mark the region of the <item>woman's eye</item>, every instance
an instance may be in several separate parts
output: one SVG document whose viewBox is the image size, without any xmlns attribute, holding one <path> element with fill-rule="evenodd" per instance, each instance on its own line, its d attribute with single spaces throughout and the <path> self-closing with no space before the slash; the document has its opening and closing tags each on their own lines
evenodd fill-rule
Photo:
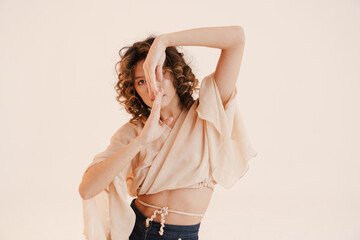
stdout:
<svg viewBox="0 0 360 240">
<path fill-rule="evenodd" d="M 140 85 L 146 82 L 144 81 L 146 80 L 139 80 L 138 83 L 138 85 Z"/>
</svg>

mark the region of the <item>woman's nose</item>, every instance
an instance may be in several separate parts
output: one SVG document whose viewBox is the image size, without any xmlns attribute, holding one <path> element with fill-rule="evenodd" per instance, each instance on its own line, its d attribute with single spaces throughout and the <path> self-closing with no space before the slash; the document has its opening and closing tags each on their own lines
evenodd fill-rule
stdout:
<svg viewBox="0 0 360 240">
<path fill-rule="evenodd" d="M 153 90 L 152 91 L 150 87 L 148 87 L 148 93 L 151 100 L 152 101 L 154 101 L 155 97 L 155 92 Z"/>
<path fill-rule="evenodd" d="M 158 91 L 159 90 L 160 84 L 159 85 L 158 81 L 155 82 L 156 86 L 153 86 L 148 85 L 147 88 L 149 96 L 152 102 L 153 101 L 155 100 L 156 92 L 157 92 L 156 89 L 156 87 Z M 155 88 L 153 90 L 152 86 L 153 87 Z"/>
</svg>

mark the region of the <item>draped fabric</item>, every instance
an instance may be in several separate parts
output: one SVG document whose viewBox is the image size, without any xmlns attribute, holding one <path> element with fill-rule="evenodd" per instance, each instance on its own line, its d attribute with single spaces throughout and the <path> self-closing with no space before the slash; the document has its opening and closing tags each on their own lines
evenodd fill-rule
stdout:
<svg viewBox="0 0 360 240">
<path fill-rule="evenodd" d="M 194 186 L 205 179 L 213 178 L 216 183 L 226 188 L 230 188 L 247 172 L 250 159 L 257 156 L 257 152 L 253 149 L 236 102 L 237 94 L 236 87 L 225 106 L 222 103 L 217 85 L 214 78 L 214 73 L 210 73 L 201 82 L 199 97 L 193 104 L 189 110 L 183 110 L 172 129 L 168 125 L 160 138 L 149 144 L 142 150 L 129 162 L 124 162 L 124 167 L 106 189 L 91 199 L 83 201 L 84 225 L 84 234 L 87 240 L 128 240 L 135 223 L 135 215 L 127 200 L 128 195 L 132 197 L 144 194 L 153 194 L 161 191 Z M 144 124 L 140 122 L 127 123 L 118 129 L 112 137 L 106 150 L 96 155 L 88 168 L 108 158 L 126 145 L 141 132 Z"/>
</svg>

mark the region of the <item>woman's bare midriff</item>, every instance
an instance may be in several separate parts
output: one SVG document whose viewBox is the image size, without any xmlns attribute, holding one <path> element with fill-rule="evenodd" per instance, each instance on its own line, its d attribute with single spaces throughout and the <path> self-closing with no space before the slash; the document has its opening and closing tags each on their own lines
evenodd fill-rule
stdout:
<svg viewBox="0 0 360 240">
<path fill-rule="evenodd" d="M 164 207 L 167 206 L 169 210 L 175 210 L 189 213 L 204 214 L 206 211 L 210 202 L 213 192 L 212 188 L 204 187 L 199 188 L 185 188 L 169 190 L 166 190 L 158 193 L 146 195 L 139 195 L 137 198 L 146 203 L 160 207 Z M 200 223 L 203 217 L 195 216 L 189 216 L 181 214 L 169 212 L 165 217 L 165 224 L 188 225 L 192 225 Z M 154 208 L 145 206 L 135 200 L 135 206 L 147 217 L 151 217 L 156 209 Z M 161 222 L 161 217 L 158 213 L 153 221 Z"/>
</svg>

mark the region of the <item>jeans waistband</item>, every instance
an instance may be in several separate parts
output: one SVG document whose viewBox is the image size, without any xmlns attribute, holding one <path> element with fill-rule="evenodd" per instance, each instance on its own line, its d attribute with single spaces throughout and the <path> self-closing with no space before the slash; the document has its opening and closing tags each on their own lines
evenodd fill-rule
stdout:
<svg viewBox="0 0 360 240">
<path fill-rule="evenodd" d="M 174 231 L 179 232 L 177 231 L 186 232 L 192 232 L 197 233 L 199 230 L 201 222 L 200 223 L 192 225 L 184 225 L 166 224 L 165 222 L 165 230 L 169 232 Z M 131 203 L 131 206 L 134 211 L 136 215 L 137 221 L 140 220 L 144 224 L 147 218 L 147 217 L 141 213 L 139 209 L 136 207 L 135 202 L 135 198 L 134 198 Z M 156 227 L 161 227 L 161 223 L 154 221 L 152 221 L 152 225 Z"/>
</svg>

